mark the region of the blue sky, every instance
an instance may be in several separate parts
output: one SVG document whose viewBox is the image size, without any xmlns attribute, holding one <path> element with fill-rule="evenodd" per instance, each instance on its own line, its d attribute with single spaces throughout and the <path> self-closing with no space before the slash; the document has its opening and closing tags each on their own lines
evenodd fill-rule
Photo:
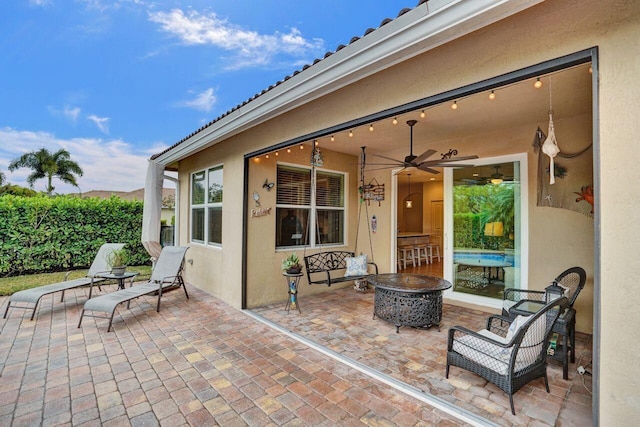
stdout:
<svg viewBox="0 0 640 427">
<path fill-rule="evenodd" d="M 395 18 L 401 9 L 416 6 L 418 0 L 326 0 L 319 2 L 280 0 L 183 1 L 178 0 L 1 0 L 0 5 L 0 169 L 10 183 L 26 186 L 27 168 L 8 172 L 8 163 L 24 153 L 44 147 L 53 152 L 65 147 L 86 172 L 79 182 L 81 191 L 110 190 L 130 191 L 144 186 L 147 158 L 181 139 L 225 112 L 342 44 L 347 44 L 353 36 L 362 36 L 368 27 L 377 28 L 384 18 Z M 78 192 L 72 187 L 54 180 L 57 193 Z M 33 187 L 43 191 L 45 183 L 42 179 Z"/>
</svg>

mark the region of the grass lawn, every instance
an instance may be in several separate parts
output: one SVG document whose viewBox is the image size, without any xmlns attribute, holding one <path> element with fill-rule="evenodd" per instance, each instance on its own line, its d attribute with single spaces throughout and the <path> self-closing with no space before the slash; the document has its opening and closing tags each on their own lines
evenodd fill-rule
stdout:
<svg viewBox="0 0 640 427">
<path fill-rule="evenodd" d="M 67 272 L 56 272 L 54 273 L 46 273 L 9 277 L 0 278 L 0 296 L 7 296 L 21 290 L 64 281 Z M 141 273 L 134 279 L 137 281 L 144 281 L 148 280 L 151 274 L 151 266 L 144 265 L 140 266 L 132 266 L 127 268 L 128 271 Z M 72 279 L 84 277 L 88 270 L 74 270 L 69 273 L 68 279 Z"/>
</svg>

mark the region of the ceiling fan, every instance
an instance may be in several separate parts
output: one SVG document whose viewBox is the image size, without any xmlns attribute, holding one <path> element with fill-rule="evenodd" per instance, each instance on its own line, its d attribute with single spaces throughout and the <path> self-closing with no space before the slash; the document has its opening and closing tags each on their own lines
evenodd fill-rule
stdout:
<svg viewBox="0 0 640 427">
<path fill-rule="evenodd" d="M 417 156 L 413 154 L 413 126 L 418 122 L 415 120 L 409 120 L 405 123 L 410 126 L 410 154 L 404 158 L 404 161 L 391 158 L 383 155 L 373 154 L 374 156 L 393 161 L 395 163 L 370 163 L 367 165 L 382 166 L 386 167 L 370 170 L 377 170 L 400 166 L 402 169 L 394 174 L 396 175 L 408 168 L 416 168 L 422 171 L 434 174 L 440 174 L 438 170 L 433 169 L 433 167 L 463 167 L 474 166 L 467 164 L 454 164 L 451 162 L 457 162 L 461 160 L 477 159 L 478 155 L 471 155 L 452 158 L 449 154 L 443 155 L 441 159 L 426 160 L 438 151 L 430 149 Z"/>
<path fill-rule="evenodd" d="M 500 171 L 501 165 L 492 165 L 491 167 L 495 169 L 495 172 L 488 176 L 481 176 L 476 172 L 473 177 L 466 177 L 456 181 L 461 184 L 474 185 L 480 185 L 491 184 L 495 185 L 500 184 L 504 182 L 510 182 L 515 180 L 513 176 L 506 175 Z"/>
</svg>

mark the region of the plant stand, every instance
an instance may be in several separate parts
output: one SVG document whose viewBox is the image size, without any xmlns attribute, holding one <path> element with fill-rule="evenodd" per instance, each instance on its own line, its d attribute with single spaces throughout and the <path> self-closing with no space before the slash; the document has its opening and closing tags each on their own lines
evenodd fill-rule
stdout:
<svg viewBox="0 0 640 427">
<path fill-rule="evenodd" d="M 300 280 L 303 275 L 302 273 L 291 273 L 283 272 L 287 285 L 288 293 L 288 297 L 285 309 L 288 315 L 291 308 L 298 309 L 299 313 L 302 313 L 299 306 L 297 294 L 298 294 L 298 285 Z"/>
</svg>

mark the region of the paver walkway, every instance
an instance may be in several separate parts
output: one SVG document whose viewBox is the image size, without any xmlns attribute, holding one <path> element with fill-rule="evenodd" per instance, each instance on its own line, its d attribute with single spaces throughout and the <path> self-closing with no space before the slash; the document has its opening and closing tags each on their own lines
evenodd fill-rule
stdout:
<svg viewBox="0 0 640 427">
<path fill-rule="evenodd" d="M 200 290 L 189 286 L 189 300 L 180 292 L 170 292 L 163 297 L 162 312 L 154 312 L 152 297 L 131 302 L 131 311 L 120 305 L 114 321 L 114 332 L 106 333 L 106 320 L 86 318 L 81 329 L 76 328 L 81 308 L 86 298 L 86 290 L 67 292 L 64 303 L 59 303 L 59 295 L 44 297 L 36 320 L 30 322 L 26 311 L 10 310 L 8 319 L 0 319 L 0 426 L 70 425 L 77 426 L 179 426 L 183 425 L 266 426 L 333 425 L 408 426 L 421 425 L 458 426 L 464 424 L 450 416 L 368 377 L 255 320 Z M 0 301 L 2 311 L 7 299 L 3 297 Z"/>
</svg>

